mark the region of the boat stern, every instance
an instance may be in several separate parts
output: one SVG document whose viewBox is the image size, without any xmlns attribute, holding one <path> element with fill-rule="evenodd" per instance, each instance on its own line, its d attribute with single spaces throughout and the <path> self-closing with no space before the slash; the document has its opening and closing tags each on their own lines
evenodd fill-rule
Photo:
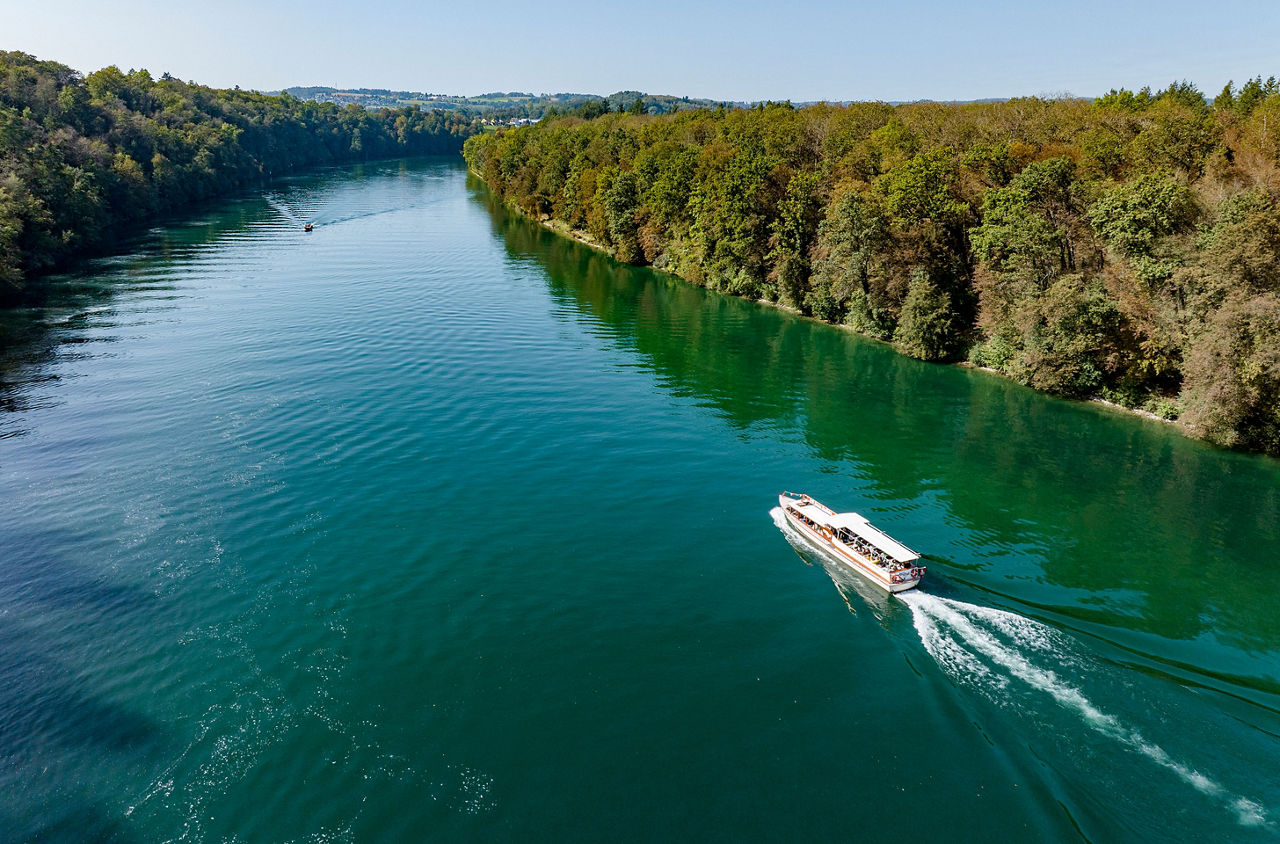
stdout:
<svg viewBox="0 0 1280 844">
<path fill-rule="evenodd" d="M 905 569 L 891 574 L 889 588 L 891 592 L 895 593 L 904 591 L 914 588 L 922 583 L 926 569 L 922 566 L 916 566 L 909 569 Z"/>
</svg>

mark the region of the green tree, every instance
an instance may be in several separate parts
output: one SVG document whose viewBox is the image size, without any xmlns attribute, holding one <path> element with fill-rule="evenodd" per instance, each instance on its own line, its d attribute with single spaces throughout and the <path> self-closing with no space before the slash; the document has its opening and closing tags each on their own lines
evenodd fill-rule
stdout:
<svg viewBox="0 0 1280 844">
<path fill-rule="evenodd" d="M 745 138 L 742 143 L 731 150 L 712 149 L 703 157 L 706 170 L 689 198 L 693 219 L 690 233 L 709 285 L 733 293 L 755 297 L 762 293 L 768 230 L 761 199 L 772 168 L 760 143 Z"/>
<path fill-rule="evenodd" d="M 1174 178 L 1157 174 L 1148 174 L 1128 183 L 1119 184 L 1105 191 L 1088 211 L 1089 222 L 1106 243 L 1123 255 L 1131 257 L 1152 256 L 1159 239 L 1183 229 L 1189 224 L 1195 212 L 1190 192 L 1186 186 Z"/>
<path fill-rule="evenodd" d="M 1021 289 L 1031 286 L 1043 290 L 1061 273 L 1074 270 L 1076 265 L 1075 229 L 1078 224 L 1079 210 L 1073 191 L 1074 164 L 1068 157 L 1060 157 L 1030 164 L 1014 177 L 1008 187 L 989 190 L 983 200 L 981 225 L 970 229 L 971 244 L 984 269 L 1005 283 Z"/>
<path fill-rule="evenodd" d="M 630 263 L 639 262 L 642 258 L 638 237 L 639 229 L 636 218 L 639 202 L 638 179 L 632 171 L 624 171 L 617 174 L 611 181 L 604 193 L 604 207 L 610 239 L 615 248 L 615 253 L 619 260 Z"/>
<path fill-rule="evenodd" d="M 908 294 L 903 305 L 893 338 L 895 348 L 903 354 L 924 360 L 935 361 L 950 357 L 957 348 L 959 318 L 951 299 L 943 289 L 931 279 L 926 269 L 919 268 L 912 273 Z"/>
<path fill-rule="evenodd" d="M 23 279 L 20 245 L 25 226 L 25 219 L 30 213 L 21 200 L 21 194 L 26 192 L 16 178 L 11 176 L 0 181 L 0 289 L 21 287 Z"/>
<path fill-rule="evenodd" d="M 1280 94 L 1280 82 L 1273 76 L 1264 81 L 1259 76 L 1247 81 L 1242 87 L 1237 95 L 1230 99 L 1230 107 L 1241 117 L 1247 117 L 1260 105 L 1268 99 Z M 1229 83 L 1225 93 L 1230 93 L 1231 89 Z"/>
<path fill-rule="evenodd" d="M 796 173 L 788 182 L 785 194 L 778 206 L 771 227 L 771 248 L 767 256 L 772 265 L 770 277 L 776 285 L 780 302 L 805 309 L 807 305 L 804 295 L 810 273 L 809 256 L 821 215 L 820 176 L 816 173 Z"/>
<path fill-rule="evenodd" d="M 1144 168 L 1156 170 L 1167 169 L 1179 171 L 1194 179 L 1201 174 L 1208 154 L 1219 143 L 1216 127 L 1202 99 L 1198 108 L 1186 104 L 1187 98 L 1170 96 L 1161 99 L 1147 111 L 1149 123 L 1132 142 L 1131 157 L 1143 163 Z"/>
<path fill-rule="evenodd" d="M 959 179 L 959 173 L 949 152 L 943 149 L 934 149 L 914 156 L 878 180 L 877 186 L 884 197 L 887 210 L 898 218 L 908 221 L 929 221 L 945 226 L 962 222 L 969 212 L 968 206 L 957 194 Z"/>
<path fill-rule="evenodd" d="M 884 339 L 892 333 L 893 317 L 887 282 L 888 272 L 884 264 L 892 243 L 887 216 L 874 197 L 867 197 L 855 190 L 846 190 L 828 209 L 825 219 L 820 223 L 813 253 L 813 270 L 810 289 L 806 296 L 807 309 L 814 315 L 827 320 L 846 322 L 860 332 Z"/>
<path fill-rule="evenodd" d="M 1135 93 L 1127 89 L 1112 89 L 1105 95 L 1095 100 L 1095 105 L 1102 109 L 1127 112 L 1142 112 L 1155 101 L 1148 86 Z"/>
<path fill-rule="evenodd" d="M 1059 278 L 1043 295 L 1026 299 L 1015 319 L 1021 334 L 1021 352 L 1011 364 L 1011 372 L 1026 384 L 1048 392 L 1077 397 L 1095 395 L 1116 372 L 1116 353 L 1123 328 L 1122 318 L 1099 279 L 1086 279 L 1076 274 Z"/>
<path fill-rule="evenodd" d="M 1188 354 L 1182 399 L 1185 409 L 1179 420 L 1194 434 L 1222 446 L 1255 448 L 1280 453 L 1280 297 L 1269 293 L 1250 297 L 1233 296 L 1212 317 L 1209 323 L 1194 341 Z"/>
<path fill-rule="evenodd" d="M 1205 269 L 1213 287 L 1224 296 L 1233 290 L 1255 293 L 1280 291 L 1280 207 L 1267 191 L 1255 190 L 1228 198 L 1219 209 L 1217 224 L 1201 232 L 1196 243 L 1198 249 L 1197 262 Z"/>
<path fill-rule="evenodd" d="M 989 191 L 984 198 L 982 213 L 983 223 L 970 231 L 971 242 L 983 265 L 992 273 L 1017 281 L 1024 281 L 1042 288 L 1065 269 L 1060 233 L 1049 221 L 1035 211 L 1027 191 L 1017 188 L 1005 188 Z"/>
</svg>

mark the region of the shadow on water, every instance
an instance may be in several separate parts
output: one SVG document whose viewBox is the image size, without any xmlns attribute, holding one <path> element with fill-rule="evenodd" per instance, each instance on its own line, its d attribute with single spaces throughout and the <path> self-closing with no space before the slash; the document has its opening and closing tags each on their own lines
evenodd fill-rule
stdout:
<svg viewBox="0 0 1280 844">
<path fill-rule="evenodd" d="M 1272 611 L 1280 597 L 1280 464 L 1270 459 L 1217 451 L 1185 438 L 1169 426 L 1086 404 L 1053 399 L 986 373 L 907 360 L 882 344 L 772 308 L 710 292 L 647 269 L 628 267 L 508 212 L 472 177 L 475 200 L 485 204 L 510 256 L 541 268 L 552 296 L 653 370 L 663 388 L 713 409 L 727 424 L 742 429 L 767 428 L 800 437 L 814 460 L 856 483 L 879 510 L 910 509 L 914 544 L 937 552 L 948 570 L 978 588 L 1057 618 L 1058 622 L 1150 652 L 1150 636 L 1186 643 L 1193 652 L 1206 636 L 1235 647 L 1241 663 L 1230 674 L 1271 693 L 1276 684 L 1274 655 L 1280 647 L 1280 615 Z M 1196 653 L 1183 661 L 1207 667 L 1216 656 Z"/>
<path fill-rule="evenodd" d="M 88 610 L 97 613 L 132 613 L 153 605 L 155 600 L 154 595 L 94 575 L 75 564 L 53 549 L 75 547 L 86 540 L 70 532 L 40 532 L 6 531 L 7 546 L 0 569 L 0 603 L 6 606 L 39 606 L 49 608 Z"/>
<path fill-rule="evenodd" d="M 94 748 L 102 752 L 137 751 L 153 741 L 158 727 L 143 715 L 89 693 L 74 674 L 41 653 L 44 641 L 18 624 L 0 621 L 0 671 L 7 681 L 0 691 L 0 754 L 8 758 L 30 753 L 49 743 L 80 748 Z"/>
<path fill-rule="evenodd" d="M 117 812 L 80 792 L 80 778 L 68 775 L 67 766 L 87 772 L 121 762 L 138 763 L 165 741 L 165 729 L 154 720 L 98 691 L 102 683 L 72 665 L 92 665 L 91 653 L 110 648 L 111 635 L 102 628 L 145 624 L 155 604 L 154 595 L 95 576 L 50 548 L 67 547 L 77 539 L 67 534 L 40 533 L 6 537 L 10 541 L 0 562 L 0 660 L 0 750 L 0 792 L 7 795 L 0 813 L 0 824 L 14 840 L 130 840 Z"/>
<path fill-rule="evenodd" d="M 5 809 L 0 808 L 0 827 L 10 831 L 10 841 L 19 842 L 127 842 L 141 839 L 131 833 L 123 822 L 112 816 L 109 808 L 100 803 L 78 803 L 74 805 L 63 805 L 50 812 L 46 823 L 34 830 L 25 830 L 17 818 L 7 818 Z"/>
<path fill-rule="evenodd" d="M 85 561 L 119 558 L 115 537 L 71 530 L 35 530 L 0 518 L 0 801 L 0 840 L 125 841 L 138 837 L 125 805 L 132 773 L 149 778 L 158 761 L 171 758 L 185 725 L 158 719 L 121 701 L 153 692 L 136 688 L 140 676 L 165 677 L 164 666 L 141 669 L 129 660 L 154 657 L 154 637 L 140 651 L 137 643 L 175 619 L 165 617 L 177 605 L 127 583 L 109 564 L 96 568 Z M 26 435 L 41 423 L 41 410 L 57 404 L 67 390 L 63 380 L 81 375 L 75 360 L 116 353 L 110 344 L 180 307 L 184 298 L 200 295 L 203 261 L 220 261 L 230 242 L 307 237 L 295 222 L 323 210 L 329 226 L 397 209 L 395 190 L 365 196 L 368 182 L 398 173 L 411 179 L 436 177 L 440 167 L 401 162 L 382 162 L 297 176 L 275 182 L 269 197 L 247 195 L 159 221 L 118 243 L 114 254 L 94 258 L 68 272 L 43 279 L 22 307 L 0 310 L 0 438 Z M 234 736 L 214 750 L 234 753 L 256 736 Z M 237 700 L 234 706 L 251 726 L 258 714 Z"/>
</svg>

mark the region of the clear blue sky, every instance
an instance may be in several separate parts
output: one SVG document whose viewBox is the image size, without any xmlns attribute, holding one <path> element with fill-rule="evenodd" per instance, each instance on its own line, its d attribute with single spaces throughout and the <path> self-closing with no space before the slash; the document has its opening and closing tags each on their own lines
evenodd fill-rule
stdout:
<svg viewBox="0 0 1280 844">
<path fill-rule="evenodd" d="M 1184 77 L 1215 94 L 1227 80 L 1280 74 L 1280 1 L 1252 0 L 1037 3 L 1032 0 L 797 0 L 789 4 L 742 0 L 654 0 L 632 3 L 581 0 L 412 2 L 408 0 L 187 1 L 182 0 L 0 0 L 0 49 L 18 49 L 89 72 L 111 63 L 220 86 L 271 90 L 292 85 L 392 88 L 467 95 L 496 90 L 603 93 L 626 89 L 733 100 L 965 99 L 1068 92 L 1092 97 L 1112 87 L 1160 86 Z"/>
</svg>

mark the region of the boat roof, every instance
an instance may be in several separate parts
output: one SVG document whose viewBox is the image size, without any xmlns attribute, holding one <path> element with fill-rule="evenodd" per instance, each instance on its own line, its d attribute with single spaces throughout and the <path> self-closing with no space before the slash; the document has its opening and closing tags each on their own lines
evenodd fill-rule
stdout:
<svg viewBox="0 0 1280 844">
<path fill-rule="evenodd" d="M 849 514 L 837 514 L 836 520 L 846 516 L 852 516 L 857 518 L 861 524 L 855 525 L 838 525 L 847 528 L 898 562 L 909 563 L 919 559 L 920 555 L 868 523 L 854 512 Z"/>
<path fill-rule="evenodd" d="M 857 535 L 876 548 L 898 562 L 907 563 L 919 559 L 920 555 L 873 526 L 862 516 L 855 512 L 831 514 L 824 509 L 813 504 L 797 504 L 793 507 L 812 521 L 837 529 L 844 528 Z"/>
</svg>

